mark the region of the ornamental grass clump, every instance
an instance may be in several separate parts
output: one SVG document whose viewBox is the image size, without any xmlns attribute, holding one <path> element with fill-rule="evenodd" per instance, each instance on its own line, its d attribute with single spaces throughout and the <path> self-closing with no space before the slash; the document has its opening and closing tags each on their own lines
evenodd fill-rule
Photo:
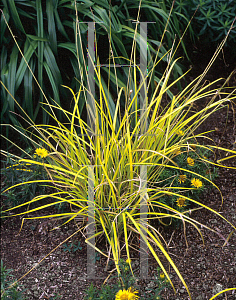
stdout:
<svg viewBox="0 0 236 300">
<path fill-rule="evenodd" d="M 101 67 L 96 56 L 97 65 L 93 65 L 98 89 L 95 95 L 90 95 L 94 102 L 94 129 L 82 119 L 78 107 L 81 96 L 86 96 L 88 89 L 83 81 L 76 95 L 68 86 L 72 96 L 74 108 L 72 114 L 57 105 L 46 104 L 50 110 L 50 114 L 56 125 L 35 124 L 32 120 L 26 132 L 31 132 L 30 139 L 36 150 L 36 154 L 41 157 L 41 161 L 36 159 L 31 154 L 19 161 L 44 167 L 48 175 L 48 179 L 36 180 L 36 182 L 53 185 L 55 190 L 47 195 L 38 195 L 28 202 L 8 209 L 5 213 L 20 208 L 28 207 L 32 203 L 38 203 L 37 207 L 13 215 L 33 214 L 34 219 L 43 217 L 36 215 L 39 210 L 45 210 L 44 218 L 64 218 L 64 224 L 79 219 L 85 221 L 82 225 L 78 223 L 79 229 L 75 232 L 84 231 L 89 226 L 88 219 L 90 207 L 94 208 L 95 244 L 90 242 L 91 237 L 85 239 L 86 243 L 108 259 L 114 261 L 119 276 L 120 272 L 119 262 L 122 249 L 129 260 L 131 249 L 136 250 L 138 255 L 140 249 L 136 241 L 140 235 L 168 281 L 175 288 L 162 262 L 167 260 L 182 282 L 191 298 L 190 292 L 182 276 L 168 253 L 168 245 L 152 221 L 157 221 L 165 224 L 165 220 L 176 219 L 194 225 L 202 237 L 199 225 L 219 234 L 213 230 L 189 217 L 184 209 L 186 202 L 213 212 L 236 229 L 234 225 L 229 222 L 219 213 L 208 207 L 192 196 L 195 190 L 199 192 L 205 183 L 210 183 L 219 190 L 212 180 L 196 172 L 197 163 L 188 149 L 202 149 L 213 151 L 218 147 L 210 145 L 202 145 L 197 141 L 207 133 L 195 134 L 193 133 L 206 118 L 235 98 L 234 91 L 227 92 L 221 88 L 214 88 L 213 84 L 217 82 L 200 85 L 212 61 L 203 74 L 194 80 L 180 92 L 170 97 L 172 88 L 182 77 L 169 84 L 170 77 L 177 60 L 173 59 L 174 51 L 170 51 L 166 69 L 151 95 L 147 97 L 150 81 L 155 79 L 154 69 L 158 67 L 158 52 L 153 67 L 144 75 L 136 63 L 136 37 L 135 35 L 132 54 L 130 58 L 129 77 L 123 82 L 117 78 L 117 95 L 112 99 L 109 93 L 109 75 L 107 84 L 101 78 Z M 68 203 L 72 211 L 56 214 L 47 214 L 47 208 L 63 203 Z M 194 104 L 206 97 L 212 98 L 207 106 L 198 111 L 194 111 Z M 145 91 L 147 101 L 144 113 L 140 106 L 140 95 L 142 87 Z M 55 110 L 61 111 L 69 121 L 65 124 L 60 122 L 56 116 Z M 98 238 L 106 241 L 107 251 L 101 250 L 96 242 Z M 89 198 L 88 182 L 92 182 L 94 189 L 94 200 Z M 164 185 L 162 176 L 168 170 L 171 181 Z M 236 155 L 236 150 L 220 149 L 228 152 L 227 160 Z M 147 217 L 141 212 L 142 204 L 148 209 Z M 178 151 L 183 151 L 180 164 L 176 158 Z M 210 161 L 206 162 L 218 166 L 223 166 L 220 161 L 214 163 Z M 51 203 L 40 205 L 48 196 Z M 162 252 L 164 260 L 158 256 L 156 248 Z M 223 45 L 222 43 L 213 58 L 215 59 Z M 168 105 L 163 106 L 163 101 L 168 99 Z M 21 184 L 20 183 L 5 190 L 5 192 Z M 172 202 L 164 202 L 165 198 L 171 199 Z M 205 162 L 201 156 L 197 160 Z M 116 57 L 112 57 L 114 64 Z"/>
</svg>

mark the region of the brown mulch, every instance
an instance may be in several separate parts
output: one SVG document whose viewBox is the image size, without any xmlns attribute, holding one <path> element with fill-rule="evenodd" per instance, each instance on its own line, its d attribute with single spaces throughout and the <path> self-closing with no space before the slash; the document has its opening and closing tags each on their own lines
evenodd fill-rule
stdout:
<svg viewBox="0 0 236 300">
<path fill-rule="evenodd" d="M 18 280 L 32 268 L 36 266 L 30 273 L 19 281 L 26 288 L 25 295 L 30 299 L 52 299 L 58 293 L 64 299 L 83 299 L 84 291 L 92 281 L 86 279 L 86 245 L 81 234 L 76 235 L 70 239 L 77 245 L 79 241 L 82 248 L 73 253 L 65 250 L 64 246 L 59 247 L 49 255 L 37 266 L 37 263 L 41 260 L 76 230 L 76 225 L 69 224 L 52 231 L 49 231 L 57 225 L 53 219 L 45 220 L 26 220 L 20 234 L 21 220 L 20 216 L 2 221 L 1 226 L 1 256 L 5 266 L 13 270 L 13 274 Z M 218 235 L 200 226 L 204 239 L 204 245 L 196 229 L 190 225 L 186 224 L 186 238 L 182 230 L 168 231 L 161 231 L 169 246 L 169 253 L 188 286 L 193 300 L 208 300 L 221 289 L 236 287 L 236 233 L 226 221 L 207 210 L 203 209 L 192 213 L 191 217 L 218 232 Z M 228 167 L 219 169 L 219 176 L 214 183 L 220 188 L 224 201 L 221 207 L 221 194 L 215 189 L 205 192 L 201 197 L 201 202 L 217 211 L 235 226 L 236 222 L 236 170 L 229 168 L 236 167 L 236 160 L 231 160 L 225 163 Z M 205 130 L 216 129 L 210 136 L 218 146 L 235 149 L 235 119 L 234 110 L 230 105 L 228 109 L 224 108 L 211 117 L 204 126 Z M 176 289 L 176 295 L 171 289 L 163 290 L 161 299 L 189 300 L 186 290 L 174 271 L 170 269 L 171 278 Z M 96 262 L 96 278 L 106 278 L 105 265 L 105 259 L 101 258 Z M 219 299 L 236 300 L 236 291 L 232 291 L 222 295 Z M 153 274 L 157 264 L 150 257 L 149 261 L 150 271 Z M 98 286 L 102 283 L 103 279 L 98 279 L 92 282 Z M 144 282 L 139 283 L 143 286 Z"/>
</svg>

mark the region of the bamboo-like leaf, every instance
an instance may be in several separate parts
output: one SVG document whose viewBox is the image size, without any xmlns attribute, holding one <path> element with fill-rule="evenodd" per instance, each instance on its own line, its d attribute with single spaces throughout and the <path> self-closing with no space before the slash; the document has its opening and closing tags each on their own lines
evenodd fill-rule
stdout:
<svg viewBox="0 0 236 300">
<path fill-rule="evenodd" d="M 25 31 L 20 19 L 15 3 L 15 1 L 13 0 L 8 0 L 8 3 L 11 14 L 14 22 L 16 26 L 21 32 L 25 33 Z"/>
<path fill-rule="evenodd" d="M 6 39 L 6 37 L 4 37 L 4 36 L 7 26 L 5 21 L 3 17 L 3 15 L 4 14 L 5 17 L 7 22 L 9 22 L 9 18 L 10 18 L 9 14 L 5 0 L 4 1 L 3 13 L 1 16 L 0 24 L 1 28 L 0 37 L 0 45 L 3 45 L 4 38 Z"/>
<path fill-rule="evenodd" d="M 41 37 L 28 34 L 26 36 L 28 37 L 26 38 L 33 39 L 31 40 L 36 41 L 48 42 L 50 41 L 46 38 Z"/>
<path fill-rule="evenodd" d="M 14 111 L 14 105 L 15 107 L 14 99 L 9 95 L 14 95 L 15 93 L 16 72 L 17 67 L 18 53 L 18 49 L 16 45 L 14 45 L 10 56 L 10 60 L 8 64 L 7 81 L 7 87 L 9 91 L 10 94 L 8 94 L 7 96 L 7 100 L 9 107 L 10 110 Z"/>
<path fill-rule="evenodd" d="M 61 34 L 68 40 L 69 40 L 69 38 L 62 23 L 60 19 L 59 14 L 57 10 L 55 10 L 54 13 L 56 24 L 56 26 Z M 60 3 L 59 4 L 60 6 Z"/>
<path fill-rule="evenodd" d="M 38 41 L 38 66 L 37 64 L 38 72 L 38 82 L 41 87 L 45 87 L 43 85 L 43 58 L 44 42 L 42 41 Z M 37 20 L 37 34 L 40 38 L 44 38 L 43 18 L 43 14 L 42 9 L 41 0 L 36 0 L 36 4 Z M 44 112 L 43 113 L 43 123 L 45 124 L 49 123 L 47 121 L 48 117 L 46 116 Z M 39 102 L 43 102 L 43 97 L 42 93 L 40 93 L 39 98 Z"/>
<path fill-rule="evenodd" d="M 46 9 L 48 25 L 49 41 L 50 46 L 53 52 L 57 55 L 57 39 L 55 22 L 54 17 L 54 11 L 57 9 L 54 6 L 55 1 L 51 0 L 47 0 L 46 3 Z"/>
<path fill-rule="evenodd" d="M 33 102 L 33 78 L 32 74 L 28 68 L 27 68 L 24 75 L 24 88 L 25 93 L 24 95 L 26 100 L 28 100 L 24 102 L 23 108 L 27 113 L 31 119 L 35 122 L 36 117 L 38 112 L 39 106 L 37 107 L 36 108 Z M 29 63 L 29 65 L 32 71 L 34 72 L 35 68 L 35 64 L 32 58 Z"/>
<path fill-rule="evenodd" d="M 54 96 L 54 100 L 58 103 L 59 102 L 60 104 L 60 99 L 58 86 L 55 81 L 53 74 L 53 73 L 47 63 L 45 61 L 44 66 L 44 67 L 47 73 L 49 80 L 49 81 L 51 84 L 51 85 L 53 92 Z"/>
<path fill-rule="evenodd" d="M 7 81 L 8 67 L 6 63 L 7 61 L 7 49 L 4 45 L 2 48 L 0 59 L 1 78 L 1 79 L 5 86 L 6 84 L 7 86 Z M 3 120 L 3 116 L 5 113 L 8 107 L 8 103 L 7 101 L 3 101 L 3 106 L 1 112 L 1 120 Z M 6 99 L 7 97 L 7 92 L 6 90 L 2 88 L 1 91 L 1 97 L 2 99 Z"/>
<path fill-rule="evenodd" d="M 37 48 L 38 44 L 36 41 L 29 43 L 26 39 L 26 42 L 24 46 L 24 59 L 22 56 L 21 61 L 19 66 L 18 66 L 16 74 L 15 87 L 16 91 L 18 89 L 22 81 L 25 74 L 27 68 L 27 64 L 25 63 L 25 59 L 28 63 L 29 61 L 35 52 L 36 48 Z"/>
<path fill-rule="evenodd" d="M 51 49 L 47 43 L 45 43 L 44 48 L 44 56 L 46 60 L 47 64 L 52 72 L 56 85 L 59 86 L 61 83 L 62 85 L 62 80 L 59 68 L 58 67 L 55 57 Z M 60 101 L 57 102 L 60 103 Z"/>
</svg>

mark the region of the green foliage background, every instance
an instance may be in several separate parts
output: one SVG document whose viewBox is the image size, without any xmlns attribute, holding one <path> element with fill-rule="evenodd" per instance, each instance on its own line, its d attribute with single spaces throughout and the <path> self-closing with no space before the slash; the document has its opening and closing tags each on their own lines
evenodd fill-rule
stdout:
<svg viewBox="0 0 236 300">
<path fill-rule="evenodd" d="M 75 20 L 76 16 L 75 9 L 75 2 L 66 0 L 48 0 L 44 1 L 38 0 L 31 1 L 17 0 L 2 0 L 2 7 L 0 40 L 2 47 L 0 60 L 1 70 L 1 80 L 6 87 L 1 86 L 1 117 L 2 123 L 9 123 L 22 128 L 21 124 L 25 122 L 14 114 L 8 112 L 22 113 L 13 98 L 19 103 L 28 116 L 24 115 L 26 122 L 30 119 L 45 124 L 49 124 L 49 116 L 46 112 L 47 107 L 43 109 L 41 104 L 45 102 L 43 95 L 33 77 L 37 80 L 39 85 L 45 93 L 48 99 L 52 99 L 67 110 L 71 110 L 71 97 L 66 90 L 62 87 L 62 83 L 69 86 L 77 93 L 81 81 L 86 82 L 86 78 L 81 76 L 81 69 L 85 74 L 82 51 L 79 46 L 79 50 L 77 54 L 75 39 Z M 133 37 L 136 24 L 131 22 L 136 19 L 140 1 L 110 1 L 105 0 L 95 1 L 84 0 L 77 2 L 78 18 L 79 22 L 95 21 L 99 23 L 96 27 L 96 39 L 101 46 L 100 55 L 107 64 L 109 49 L 108 33 L 113 47 L 114 56 L 122 55 L 126 59 L 130 57 Z M 160 57 L 164 55 L 172 45 L 176 31 L 174 23 L 170 22 L 165 40 L 161 42 L 161 37 L 166 25 L 170 10 L 165 7 L 164 2 L 142 0 L 140 21 L 154 21 L 149 25 L 148 40 L 149 67 L 153 65 L 152 57 L 160 46 Z M 84 53 L 86 53 L 87 43 L 87 23 L 80 23 L 81 37 Z M 125 85 L 129 72 L 123 68 L 118 68 L 117 73 L 121 85 Z M 180 65 L 176 64 L 174 70 L 175 78 L 182 73 Z M 82 114 L 85 100 L 82 96 L 79 105 L 79 109 Z M 122 64 L 126 63 L 125 59 L 118 58 L 115 63 Z M 57 117 L 62 121 L 63 117 L 60 111 L 57 111 Z M 160 79 L 161 68 L 160 64 L 156 74 Z M 110 94 L 110 107 L 114 107 L 113 98 Z M 15 41 L 11 35 L 9 29 L 14 33 Z M 33 76 L 26 64 L 33 70 Z M 154 77 L 151 85 L 154 89 Z M 5 20 L 10 24 L 8 29 Z M 166 58 L 163 59 L 165 69 Z M 114 76 L 111 76 L 111 80 L 115 81 Z M 137 43 L 140 43 L 137 34 Z M 21 55 L 24 54 L 25 60 Z"/>
</svg>

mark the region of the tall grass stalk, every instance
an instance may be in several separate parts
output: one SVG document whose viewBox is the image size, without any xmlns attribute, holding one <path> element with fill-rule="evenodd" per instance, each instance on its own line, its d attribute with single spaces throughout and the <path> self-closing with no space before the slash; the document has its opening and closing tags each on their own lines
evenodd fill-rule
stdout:
<svg viewBox="0 0 236 300">
<path fill-rule="evenodd" d="M 40 161 L 36 161 L 33 156 L 28 154 L 28 158 L 22 158 L 22 162 L 41 165 L 45 168 L 48 174 L 48 180 L 42 180 L 47 184 L 54 185 L 56 191 L 46 195 L 37 195 L 30 201 L 4 211 L 3 214 L 38 202 L 38 206 L 12 215 L 16 216 L 34 213 L 34 216 L 22 219 L 39 218 L 35 214 L 39 211 L 61 203 L 68 203 L 72 209 L 70 213 L 45 214 L 42 218 L 65 218 L 65 224 L 79 217 L 84 219 L 85 224 L 81 225 L 80 232 L 88 226 L 87 221 L 89 204 L 88 199 L 88 166 L 94 166 L 94 187 L 95 197 L 94 204 L 95 216 L 96 238 L 103 238 L 108 245 L 106 251 L 102 251 L 98 246 L 91 244 L 87 238 L 85 241 L 106 257 L 113 260 L 119 273 L 119 261 L 122 249 L 126 250 L 126 255 L 130 260 L 130 249 L 138 250 L 133 239 L 140 235 L 147 244 L 149 250 L 161 268 L 174 289 L 174 286 L 164 265 L 156 250 L 160 250 L 183 283 L 191 299 L 190 292 L 182 276 L 168 253 L 168 246 L 164 238 L 152 223 L 152 219 L 161 220 L 170 217 L 182 220 L 185 228 L 185 222 L 195 226 L 203 241 L 200 225 L 218 234 L 212 229 L 188 216 L 187 211 L 181 212 L 161 202 L 162 196 L 182 197 L 199 207 L 209 210 L 236 229 L 225 217 L 202 203 L 176 192 L 181 189 L 173 184 L 164 188 L 158 185 L 158 181 L 161 173 L 167 168 L 171 170 L 177 169 L 183 172 L 199 177 L 197 173 L 179 167 L 173 160 L 177 149 L 188 146 L 193 152 L 195 147 L 207 148 L 213 151 L 218 147 L 207 145 L 202 145 L 198 141 L 207 133 L 194 134 L 195 130 L 212 114 L 235 98 L 235 91 L 227 92 L 221 88 L 213 88 L 214 84 L 220 80 L 200 86 L 204 73 L 193 81 L 172 99 L 168 96 L 168 92 L 182 77 L 169 84 L 169 80 L 177 60 L 172 60 L 173 52 L 169 52 L 168 62 L 166 70 L 148 101 L 145 115 L 147 126 L 147 131 L 140 135 L 141 123 L 139 116 L 141 112 L 138 106 L 140 90 L 143 85 L 148 89 L 144 79 L 149 79 L 160 61 L 156 59 L 153 68 L 149 70 L 147 75 L 141 74 L 140 69 L 136 64 L 135 55 L 135 39 L 132 53 L 134 53 L 130 60 L 129 80 L 127 86 L 117 86 L 115 113 L 110 112 L 109 100 L 106 91 L 107 87 L 102 79 L 99 63 L 94 68 L 99 88 L 95 98 L 95 135 L 89 136 L 91 129 L 81 117 L 79 110 L 79 102 L 83 92 L 86 96 L 87 89 L 82 82 L 76 95 L 69 86 L 73 98 L 74 108 L 72 113 L 64 110 L 55 101 L 55 105 L 47 103 L 52 113 L 47 109 L 48 114 L 55 120 L 57 125 L 51 125 L 35 124 L 32 120 L 28 120 L 29 128 L 25 130 L 33 132 L 28 138 L 35 148 L 45 148 L 48 152 L 48 156 Z M 146 226 L 141 222 L 140 213 L 140 201 L 145 193 L 147 201 L 148 213 Z M 206 107 L 198 111 L 194 110 L 194 104 L 209 96 L 211 100 Z M 143 189 L 140 174 L 141 166 L 147 166 L 147 189 Z M 61 124 L 54 111 L 58 110 L 66 116 L 68 123 Z M 228 159 L 236 155 L 236 151 L 219 148 L 232 154 Z M 54 200 L 46 204 L 39 204 L 48 197 Z M 121 99 L 125 99 L 125 109 L 120 108 Z M 224 45 L 225 39 L 216 52 L 215 58 Z M 224 166 L 219 162 L 214 162 L 218 166 Z M 168 106 L 162 103 L 168 99 Z M 130 89 L 134 91 L 132 98 Z M 139 76 L 141 84 L 137 83 Z M 211 181 L 201 176 L 203 180 Z M 5 192 L 14 187 L 9 187 Z M 16 132 L 22 133 L 16 128 Z M 219 189 L 213 182 L 215 188 Z M 5 151 L 1 152 L 6 155 Z"/>
</svg>

